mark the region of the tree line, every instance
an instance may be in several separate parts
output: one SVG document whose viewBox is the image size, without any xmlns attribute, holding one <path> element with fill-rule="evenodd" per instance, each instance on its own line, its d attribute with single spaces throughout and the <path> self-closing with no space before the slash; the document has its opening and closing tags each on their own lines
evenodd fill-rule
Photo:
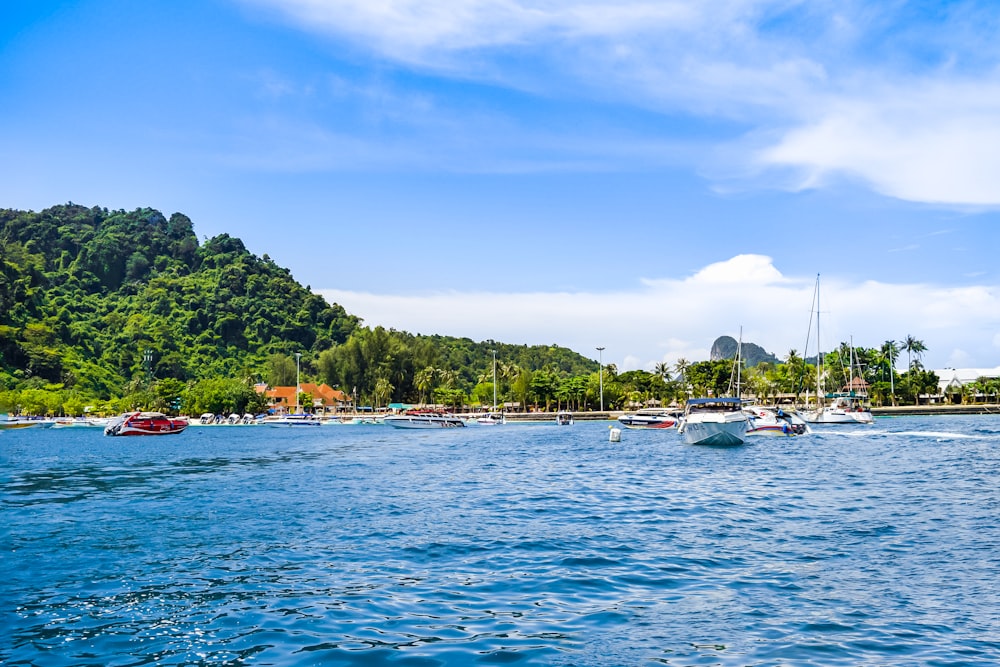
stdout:
<svg viewBox="0 0 1000 667">
<path fill-rule="evenodd" d="M 39 414 L 79 414 L 88 408 L 107 413 L 138 407 L 190 413 L 259 412 L 266 404 L 254 384 L 294 385 L 297 352 L 302 380 L 328 384 L 349 394 L 357 404 L 379 407 L 394 403 L 431 403 L 453 407 L 492 407 L 494 401 L 524 409 L 620 409 L 684 401 L 688 397 L 739 393 L 767 401 L 815 394 L 817 363 L 791 350 L 782 361 L 760 349 L 752 365 L 742 364 L 735 388 L 734 341 L 720 339 L 712 349 L 731 358 L 657 365 L 654 369 L 621 372 L 559 346 L 528 346 L 435 335 L 429 336 L 364 325 L 360 319 L 296 282 L 288 270 L 249 252 L 239 239 L 223 234 L 199 243 L 190 219 L 177 212 L 168 218 L 153 209 L 113 210 L 69 204 L 37 212 L 0 209 L 0 409 Z M 829 392 L 848 384 L 852 373 L 864 380 L 874 404 L 915 403 L 921 394 L 937 393 L 937 377 L 921 365 L 925 344 L 913 335 L 872 348 L 841 346 L 824 355 L 824 383 Z M 966 388 L 966 400 L 997 392 L 986 380 Z M 905 352 L 906 371 L 896 368 Z"/>
<path fill-rule="evenodd" d="M 239 239 L 223 234 L 199 243 L 190 219 L 178 212 L 168 217 L 149 207 L 128 211 L 69 204 L 38 211 L 0 210 L 0 408 L 47 414 L 72 414 L 85 407 L 113 411 L 124 407 L 243 412 L 261 407 L 252 386 L 260 381 L 289 385 L 289 360 L 299 352 L 304 378 L 334 385 L 367 404 L 425 399 L 453 405 L 466 400 L 476 390 L 483 360 L 496 348 L 504 361 L 501 370 L 513 385 L 511 366 L 557 377 L 584 374 L 598 364 L 560 346 L 518 346 L 441 336 L 422 336 L 362 325 L 362 320 L 301 285 L 266 255 L 255 257 Z"/>
</svg>

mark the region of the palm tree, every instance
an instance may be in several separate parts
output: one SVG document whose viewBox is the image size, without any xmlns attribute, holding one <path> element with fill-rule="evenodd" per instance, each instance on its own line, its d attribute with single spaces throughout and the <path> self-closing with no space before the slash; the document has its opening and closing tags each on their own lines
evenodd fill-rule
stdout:
<svg viewBox="0 0 1000 667">
<path fill-rule="evenodd" d="M 391 383 L 389 379 L 385 377 L 379 377 L 376 381 L 374 391 L 377 406 L 381 406 L 383 400 L 387 400 L 391 395 L 395 388 Z"/>
<path fill-rule="evenodd" d="M 903 343 L 903 349 L 907 350 L 908 358 L 908 369 L 912 371 L 913 363 L 911 359 L 911 355 L 916 357 L 918 361 L 927 348 L 923 341 L 916 339 L 911 335 L 907 335 Z"/>
<path fill-rule="evenodd" d="M 896 342 L 890 339 L 884 342 L 880 350 L 882 361 L 887 363 L 890 381 L 890 394 L 892 403 L 895 404 L 894 385 L 894 377 L 895 365 L 900 349 Z"/>
<path fill-rule="evenodd" d="M 674 365 L 674 370 L 676 374 L 680 376 L 681 385 L 686 397 L 687 395 L 687 381 L 686 374 L 690 366 L 690 362 L 682 357 L 683 358 L 678 358 Z"/>
<path fill-rule="evenodd" d="M 437 371 L 434 367 L 428 366 L 415 374 L 414 381 L 416 387 L 421 393 L 421 403 L 426 403 L 426 398 L 428 390 L 432 388 Z"/>
<path fill-rule="evenodd" d="M 654 374 L 664 379 L 665 380 L 669 379 L 670 365 L 665 362 L 658 362 L 654 367 Z"/>
</svg>

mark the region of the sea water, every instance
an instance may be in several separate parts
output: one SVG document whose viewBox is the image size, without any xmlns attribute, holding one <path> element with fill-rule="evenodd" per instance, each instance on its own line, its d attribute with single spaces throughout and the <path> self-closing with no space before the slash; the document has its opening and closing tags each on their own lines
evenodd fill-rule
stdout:
<svg viewBox="0 0 1000 667">
<path fill-rule="evenodd" d="M 607 421 L 403 432 L 383 426 L 329 426 L 301 431 L 254 427 L 192 427 L 178 436 L 106 438 L 98 428 L 0 432 L 0 663 L 7 665 L 584 665 L 1000 665 L 1000 416 L 879 418 L 874 426 L 829 427 L 806 437 L 758 438 L 734 449 L 689 446 L 673 431 L 624 431 L 620 443 L 609 443 Z"/>
</svg>

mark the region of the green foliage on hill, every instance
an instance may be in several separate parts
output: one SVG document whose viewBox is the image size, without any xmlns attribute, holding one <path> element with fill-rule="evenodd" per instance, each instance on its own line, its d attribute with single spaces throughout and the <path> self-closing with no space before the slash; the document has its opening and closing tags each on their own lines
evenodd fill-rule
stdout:
<svg viewBox="0 0 1000 667">
<path fill-rule="evenodd" d="M 247 251 L 240 239 L 223 234 L 199 244 L 190 219 L 178 212 L 167 218 L 155 209 L 117 210 L 68 204 L 34 212 L 0 209 L 0 388 L 10 409 L 31 400 L 33 409 L 50 413 L 75 412 L 82 404 L 125 397 L 108 408 L 141 407 L 164 409 L 180 404 L 188 411 L 207 406 L 239 410 L 257 407 L 239 387 L 220 390 L 208 381 L 232 380 L 245 387 L 258 380 L 290 385 L 295 353 L 301 353 L 302 378 L 323 381 L 356 394 L 360 402 L 415 401 L 419 399 L 468 400 L 492 370 L 492 349 L 496 349 L 502 378 L 513 387 L 519 374 L 544 370 L 558 377 L 592 373 L 597 364 L 567 349 L 553 346 L 518 346 L 440 336 L 418 336 L 399 331 L 362 327 L 359 319 L 296 282 L 288 270 Z"/>
<path fill-rule="evenodd" d="M 0 382 L 9 386 L 28 381 L 58 383 L 103 396 L 121 394 L 128 382 L 149 372 L 155 377 L 186 381 L 212 377 L 252 375 L 272 352 L 319 351 L 346 340 L 358 325 L 358 319 L 299 285 L 286 269 L 248 252 L 240 240 L 224 234 L 199 245 L 188 217 L 176 213 L 168 219 L 155 210 L 114 211 L 71 205 L 50 208 L 39 213 L 0 209 Z M 143 356 L 151 349 L 152 366 L 144 369 Z"/>
<path fill-rule="evenodd" d="M 156 210 L 115 211 L 69 204 L 35 212 L 0 209 L 0 411 L 78 415 L 89 405 L 106 412 L 143 408 L 199 413 L 260 411 L 265 403 L 252 384 L 260 379 L 274 386 L 294 383 L 297 352 L 303 381 L 324 382 L 354 396 L 361 405 L 383 406 L 391 402 L 432 402 L 458 407 L 502 402 L 542 408 L 615 409 L 682 400 L 691 395 L 720 395 L 734 391 L 733 362 L 737 341 L 725 336 L 715 342 L 712 361 L 657 365 L 655 372 L 631 371 L 621 373 L 559 346 L 528 346 L 363 327 L 358 319 L 296 282 L 288 270 L 249 252 L 239 239 L 223 234 L 199 244 L 190 219 L 178 212 L 167 218 Z M 937 377 L 920 366 L 923 342 L 908 336 L 902 349 L 891 340 L 876 350 L 846 345 L 826 354 L 824 386 L 836 391 L 858 374 L 868 382 L 875 403 L 917 400 L 918 395 L 936 391 Z M 816 368 L 791 351 L 784 363 L 755 345 L 743 343 L 741 389 L 766 401 L 780 394 L 799 396 L 816 385 Z M 906 351 L 909 370 L 901 375 L 893 367 L 901 349 Z"/>
</svg>

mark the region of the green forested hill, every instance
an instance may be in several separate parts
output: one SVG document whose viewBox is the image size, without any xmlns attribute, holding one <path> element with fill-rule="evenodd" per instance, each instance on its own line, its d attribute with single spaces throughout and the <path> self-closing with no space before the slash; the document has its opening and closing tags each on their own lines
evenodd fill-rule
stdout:
<svg viewBox="0 0 1000 667">
<path fill-rule="evenodd" d="M 42 391 L 72 393 L 85 400 L 133 395 L 133 405 L 142 392 L 176 404 L 182 392 L 205 395 L 205 383 L 233 381 L 245 388 L 252 379 L 288 384 L 293 353 L 301 353 L 303 377 L 338 386 L 366 401 L 468 398 L 492 365 L 491 349 L 497 349 L 500 371 L 511 393 L 516 383 L 529 384 L 528 371 L 543 371 L 555 378 L 594 372 L 596 364 L 564 348 L 515 346 L 362 327 L 360 320 L 297 283 L 286 269 L 247 251 L 240 240 L 224 234 L 199 244 L 190 219 L 178 212 L 167 218 L 156 210 L 114 211 L 68 204 L 34 212 L 0 209 L 0 391 Z"/>
<path fill-rule="evenodd" d="M 105 395 L 121 393 L 124 384 L 143 371 L 144 351 L 152 350 L 152 375 L 186 380 L 251 371 L 273 352 L 320 350 L 348 339 L 358 320 L 297 284 L 286 269 L 248 252 L 239 240 L 223 234 L 199 246 L 190 220 L 180 213 L 167 218 L 150 208 L 128 212 L 68 205 L 47 209 L 40 213 L 0 210 L 0 348 L 6 383 L 35 377 Z"/>
</svg>

